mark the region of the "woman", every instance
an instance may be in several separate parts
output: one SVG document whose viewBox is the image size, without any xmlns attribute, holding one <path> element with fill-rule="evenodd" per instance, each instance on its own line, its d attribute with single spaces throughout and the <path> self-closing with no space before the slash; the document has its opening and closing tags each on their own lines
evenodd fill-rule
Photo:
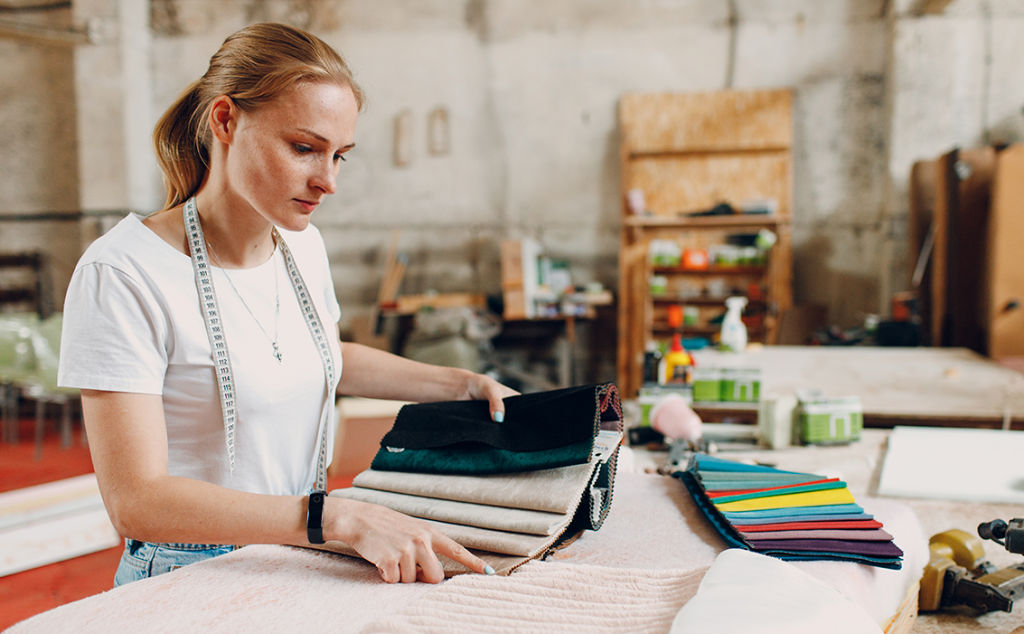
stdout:
<svg viewBox="0 0 1024 634">
<path fill-rule="evenodd" d="M 428 366 L 347 342 L 342 353 L 335 325 L 340 317 L 323 242 L 309 218 L 324 197 L 335 192 L 338 168 L 354 145 L 354 128 L 364 96 L 338 53 L 312 35 L 283 25 L 259 24 L 230 36 L 212 59 L 207 73 L 184 92 L 159 121 L 153 136 L 168 192 L 165 209 L 141 220 L 131 215 L 90 247 L 77 266 L 66 299 L 60 373 L 61 384 L 82 389 L 83 412 L 96 473 L 108 513 L 118 531 L 128 539 L 114 585 L 157 574 L 231 550 L 241 543 L 303 544 L 340 539 L 377 566 L 385 582 L 440 581 L 444 575 L 435 553 L 443 554 L 478 572 L 493 572 L 485 563 L 425 523 L 374 505 L 322 496 L 327 458 L 332 437 L 333 393 L 412 401 L 485 399 L 497 423 L 503 420 L 502 398 L 515 393 L 484 376 L 461 370 Z"/>
</svg>

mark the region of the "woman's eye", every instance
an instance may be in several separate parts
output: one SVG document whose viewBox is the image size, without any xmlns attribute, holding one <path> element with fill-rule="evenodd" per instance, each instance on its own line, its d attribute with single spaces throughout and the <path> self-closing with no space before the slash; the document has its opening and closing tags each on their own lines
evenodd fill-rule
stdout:
<svg viewBox="0 0 1024 634">
<path fill-rule="evenodd" d="M 295 151 L 300 154 L 305 154 L 313 151 L 310 146 L 301 144 L 293 144 Z"/>
<path fill-rule="evenodd" d="M 344 162 L 346 161 L 346 158 L 341 154 L 336 154 L 335 156 L 335 160 L 340 160 Z"/>
</svg>

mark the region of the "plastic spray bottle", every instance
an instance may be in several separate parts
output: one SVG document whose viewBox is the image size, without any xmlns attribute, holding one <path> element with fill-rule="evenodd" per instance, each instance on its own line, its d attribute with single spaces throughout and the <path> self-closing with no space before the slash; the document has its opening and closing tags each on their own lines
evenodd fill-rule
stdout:
<svg viewBox="0 0 1024 634">
<path fill-rule="evenodd" d="M 727 313 L 722 322 L 721 335 L 721 343 L 723 347 L 735 352 L 743 352 L 747 345 L 748 334 L 746 327 L 741 318 L 742 312 L 747 303 L 747 297 L 734 296 L 726 299 Z"/>
</svg>

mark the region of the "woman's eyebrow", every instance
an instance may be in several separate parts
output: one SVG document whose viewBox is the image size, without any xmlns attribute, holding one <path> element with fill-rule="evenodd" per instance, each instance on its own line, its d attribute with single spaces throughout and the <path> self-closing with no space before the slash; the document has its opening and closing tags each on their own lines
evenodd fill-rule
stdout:
<svg viewBox="0 0 1024 634">
<path fill-rule="evenodd" d="M 327 138 L 309 129 L 305 128 L 299 128 L 299 131 L 309 135 L 322 142 L 328 144 L 331 142 Z M 352 143 L 342 147 L 341 149 L 347 150 L 355 147 L 355 143 Z"/>
</svg>

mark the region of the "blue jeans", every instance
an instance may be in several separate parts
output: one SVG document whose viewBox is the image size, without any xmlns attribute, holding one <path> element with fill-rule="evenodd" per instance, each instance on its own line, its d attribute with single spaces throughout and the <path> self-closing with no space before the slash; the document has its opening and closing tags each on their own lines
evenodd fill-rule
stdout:
<svg viewBox="0 0 1024 634">
<path fill-rule="evenodd" d="M 231 545 L 215 545 L 175 543 L 169 544 L 158 544 L 126 539 L 124 552 L 114 579 L 114 587 L 173 571 L 183 566 L 231 552 L 238 547 Z"/>
</svg>

